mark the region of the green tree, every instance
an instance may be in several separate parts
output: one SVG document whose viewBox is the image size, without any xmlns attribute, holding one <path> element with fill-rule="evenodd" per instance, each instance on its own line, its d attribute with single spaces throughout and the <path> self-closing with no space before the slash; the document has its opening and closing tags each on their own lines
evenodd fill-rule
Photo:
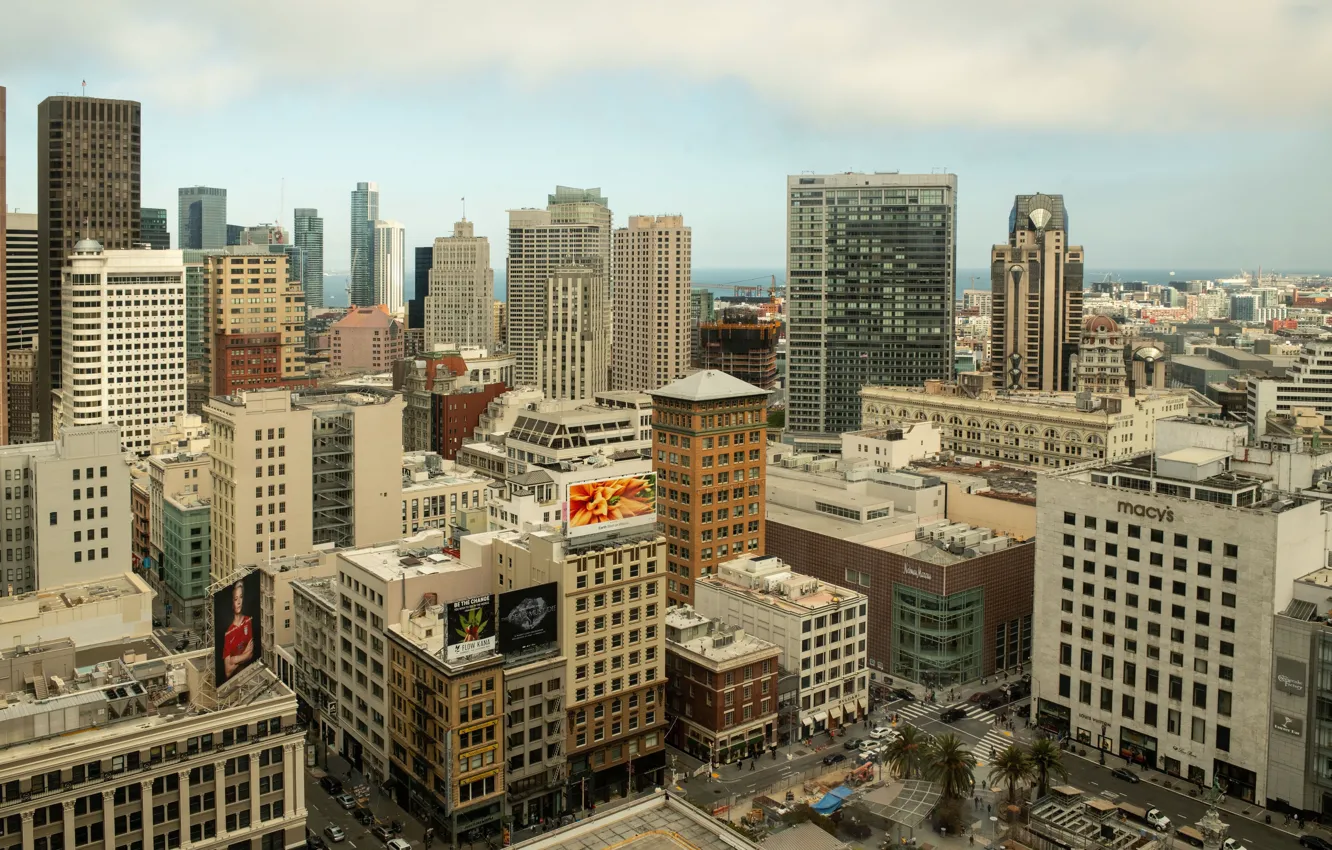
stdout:
<svg viewBox="0 0 1332 850">
<path fill-rule="evenodd" d="M 1036 777 L 1036 769 L 1028 753 L 1016 745 L 1010 745 L 997 754 L 991 766 L 990 776 L 1001 780 L 1008 786 L 1008 799 L 1011 804 L 1016 801 L 1017 786 L 1030 784 Z"/>
<path fill-rule="evenodd" d="M 769 411 L 767 419 L 769 428 L 776 430 L 784 429 L 786 417 L 786 411 L 783 409 L 775 409 Z"/>
<path fill-rule="evenodd" d="M 945 734 L 935 738 L 929 747 L 926 757 L 926 774 L 929 779 L 939 785 L 944 801 L 957 801 L 971 796 L 975 786 L 974 772 L 976 765 L 976 758 L 955 735 Z"/>
<path fill-rule="evenodd" d="M 1038 788 L 1038 797 L 1044 797 L 1048 791 L 1049 780 L 1052 776 L 1056 777 L 1061 781 L 1066 781 L 1068 777 L 1068 772 L 1062 761 L 1062 751 L 1054 740 L 1049 738 L 1039 738 L 1032 744 L 1029 755 L 1035 771 Z"/>
<path fill-rule="evenodd" d="M 919 728 L 905 724 L 898 728 L 898 737 L 888 746 L 883 759 L 901 778 L 908 779 L 919 777 L 924 767 L 927 747 L 927 738 Z"/>
</svg>

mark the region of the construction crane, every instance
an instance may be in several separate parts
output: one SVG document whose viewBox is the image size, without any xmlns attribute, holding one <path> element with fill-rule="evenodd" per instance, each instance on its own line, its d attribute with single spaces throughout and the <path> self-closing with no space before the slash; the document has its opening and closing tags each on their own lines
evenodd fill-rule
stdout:
<svg viewBox="0 0 1332 850">
<path fill-rule="evenodd" d="M 785 287 L 777 287 L 775 276 L 771 274 L 757 277 L 722 283 L 714 283 L 690 282 L 690 287 L 712 290 L 729 290 L 738 298 L 744 298 L 761 299 L 764 295 L 765 287 L 750 282 L 757 281 L 767 278 L 769 282 L 767 293 L 770 302 L 775 302 L 779 295 L 784 295 Z"/>
</svg>

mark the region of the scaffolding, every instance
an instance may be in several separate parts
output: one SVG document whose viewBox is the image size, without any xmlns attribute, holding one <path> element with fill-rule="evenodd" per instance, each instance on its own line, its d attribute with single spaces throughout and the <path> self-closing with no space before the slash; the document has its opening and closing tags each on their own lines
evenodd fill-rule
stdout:
<svg viewBox="0 0 1332 850">
<path fill-rule="evenodd" d="M 699 368 L 719 370 L 762 389 L 774 389 L 778 383 L 777 346 L 782 325 L 776 321 L 724 321 L 702 322 L 699 326 Z"/>
</svg>

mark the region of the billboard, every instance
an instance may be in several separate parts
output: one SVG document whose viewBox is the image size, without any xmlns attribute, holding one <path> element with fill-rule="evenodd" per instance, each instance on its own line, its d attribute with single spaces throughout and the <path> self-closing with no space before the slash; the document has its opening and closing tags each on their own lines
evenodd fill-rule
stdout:
<svg viewBox="0 0 1332 850">
<path fill-rule="evenodd" d="M 213 596 L 214 662 L 215 682 L 219 689 L 242 672 L 259 661 L 262 655 L 262 640 L 260 610 L 260 572 L 254 571 L 217 591 Z"/>
<path fill-rule="evenodd" d="M 1307 666 L 1303 661 L 1277 656 L 1274 683 L 1278 690 L 1301 697 L 1305 696 L 1307 676 Z"/>
<path fill-rule="evenodd" d="M 500 593 L 498 600 L 499 651 L 505 655 L 557 642 L 557 583 L 552 582 L 523 589 Z"/>
<path fill-rule="evenodd" d="M 656 473 L 643 473 L 635 475 L 597 479 L 569 485 L 565 506 L 565 532 L 569 538 L 623 529 L 640 525 L 656 524 Z"/>
<path fill-rule="evenodd" d="M 473 657 L 494 652 L 496 647 L 496 633 L 494 603 L 494 596 L 488 595 L 447 602 L 444 612 L 445 624 L 446 660 L 454 662 L 467 661 Z"/>
</svg>

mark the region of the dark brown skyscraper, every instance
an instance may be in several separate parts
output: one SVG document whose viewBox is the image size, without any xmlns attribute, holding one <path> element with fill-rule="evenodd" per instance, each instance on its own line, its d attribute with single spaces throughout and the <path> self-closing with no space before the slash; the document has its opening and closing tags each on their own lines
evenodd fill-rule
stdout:
<svg viewBox="0 0 1332 850">
<path fill-rule="evenodd" d="M 130 249 L 140 236 L 141 137 L 141 107 L 138 102 L 80 97 L 58 96 L 45 99 L 38 107 L 39 322 L 40 350 L 37 406 L 40 419 L 40 439 L 49 440 L 52 436 L 51 390 L 60 388 L 62 347 L 61 326 L 61 270 L 75 243 L 86 237 L 97 241 L 107 250 Z"/>
<path fill-rule="evenodd" d="M 6 157 L 6 89 L 0 85 L 0 327 L 8 327 L 5 323 L 6 263 L 6 218 L 7 206 L 6 183 L 7 162 Z M 8 444 L 7 409 L 3 402 L 7 386 L 6 366 L 7 358 L 5 334 L 0 334 L 0 445 Z"/>
</svg>

